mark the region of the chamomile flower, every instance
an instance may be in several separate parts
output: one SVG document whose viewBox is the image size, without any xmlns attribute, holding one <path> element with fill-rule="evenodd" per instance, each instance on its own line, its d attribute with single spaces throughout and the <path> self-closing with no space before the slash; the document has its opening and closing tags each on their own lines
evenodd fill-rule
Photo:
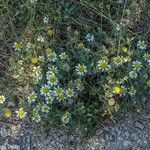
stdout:
<svg viewBox="0 0 150 150">
<path fill-rule="evenodd" d="M 52 104 L 54 100 L 52 96 L 49 96 L 45 98 L 46 100 L 46 104 L 52 105 L 50 104 Z"/>
<path fill-rule="evenodd" d="M 59 87 L 55 87 L 54 90 L 54 92 L 56 96 L 61 95 L 63 93 L 63 89 L 58 86 Z"/>
<path fill-rule="evenodd" d="M 123 58 L 119 56 L 117 57 L 115 57 L 114 59 L 114 63 L 117 67 L 118 66 L 123 64 Z"/>
<path fill-rule="evenodd" d="M 48 96 L 52 93 L 51 92 L 49 85 L 46 85 L 46 84 L 42 86 L 40 90 L 41 95 Z"/>
<path fill-rule="evenodd" d="M 81 92 L 83 91 L 85 87 L 84 86 L 83 84 L 77 84 L 76 87 L 77 90 Z"/>
<path fill-rule="evenodd" d="M 85 47 L 84 43 L 80 42 L 77 47 L 80 49 L 83 49 Z"/>
<path fill-rule="evenodd" d="M 142 63 L 139 61 L 134 61 L 132 64 L 133 69 L 138 71 L 141 70 L 142 66 Z"/>
<path fill-rule="evenodd" d="M 66 60 L 68 56 L 67 56 L 65 52 L 63 53 L 62 53 L 58 56 L 62 59 L 60 60 Z"/>
<path fill-rule="evenodd" d="M 108 100 L 109 107 L 110 106 L 116 105 L 115 104 L 115 99 L 112 98 Z"/>
<path fill-rule="evenodd" d="M 137 90 L 133 87 L 132 86 L 129 90 L 129 94 L 132 96 L 134 96 L 136 94 Z"/>
<path fill-rule="evenodd" d="M 49 107 L 45 104 L 41 106 L 41 111 L 44 113 L 48 113 L 49 111 Z"/>
<path fill-rule="evenodd" d="M 130 77 L 133 78 L 137 78 L 137 73 L 135 71 L 131 71 L 129 74 Z"/>
<path fill-rule="evenodd" d="M 22 107 L 21 108 L 20 107 L 18 111 L 16 111 L 17 115 L 17 117 L 22 118 L 24 118 L 26 116 L 27 112 L 26 113 Z"/>
<path fill-rule="evenodd" d="M 31 93 L 28 97 L 28 102 L 31 103 L 35 101 L 37 97 L 37 94 L 33 92 L 34 93 Z"/>
<path fill-rule="evenodd" d="M 0 95 L 0 104 L 3 104 L 5 101 L 5 97 L 2 95 Z"/>
<path fill-rule="evenodd" d="M 43 36 L 38 36 L 37 39 L 37 41 L 42 42 L 44 42 L 45 41 Z"/>
<path fill-rule="evenodd" d="M 53 74 L 47 74 L 47 77 L 46 77 L 48 81 L 48 84 L 52 86 L 55 85 L 57 85 L 58 81 L 57 76 L 56 78 L 55 74 L 51 73 Z"/>
<path fill-rule="evenodd" d="M 125 92 L 125 88 L 122 86 L 115 86 L 114 89 L 114 93 L 117 94 L 123 94 Z"/>
<path fill-rule="evenodd" d="M 65 124 L 69 123 L 71 116 L 72 115 L 68 112 L 65 112 L 65 113 L 62 118 L 62 122 Z"/>
<path fill-rule="evenodd" d="M 57 60 L 57 56 L 55 52 L 50 52 L 47 57 L 49 58 L 47 59 L 51 62 L 55 62 Z"/>
<path fill-rule="evenodd" d="M 10 118 L 12 114 L 11 110 L 9 109 L 5 109 L 4 112 L 5 117 Z"/>
<path fill-rule="evenodd" d="M 144 57 L 144 60 L 148 62 L 150 65 L 150 54 L 144 54 L 143 59 Z"/>
<path fill-rule="evenodd" d="M 39 56 L 38 58 L 39 62 L 44 62 L 45 59 L 44 56 Z"/>
<path fill-rule="evenodd" d="M 76 70 L 77 74 L 82 76 L 86 74 L 84 73 L 87 73 L 87 67 L 85 65 L 81 65 L 79 64 L 76 66 Z"/>
<path fill-rule="evenodd" d="M 137 46 L 142 50 L 146 49 L 147 45 L 146 46 L 145 41 L 138 41 Z"/>
<path fill-rule="evenodd" d="M 14 49 L 17 50 L 21 50 L 22 48 L 22 43 L 19 43 L 15 42 L 13 46 Z"/>
<path fill-rule="evenodd" d="M 86 33 L 85 39 L 89 42 L 93 42 L 94 40 L 94 35 L 92 35 L 88 33 L 87 35 Z"/>
<path fill-rule="evenodd" d="M 66 92 L 67 97 L 71 98 L 72 97 L 73 97 L 75 93 L 73 89 L 68 88 L 68 90 Z"/>
<path fill-rule="evenodd" d="M 97 66 L 98 70 L 104 71 L 108 71 L 110 67 L 108 64 L 109 63 L 105 60 L 100 60 L 97 62 Z"/>
<path fill-rule="evenodd" d="M 64 101 L 66 98 L 65 94 L 63 93 L 61 93 L 61 94 L 57 96 L 57 99 L 60 101 Z"/>
<path fill-rule="evenodd" d="M 38 123 L 39 122 L 41 121 L 41 117 L 37 111 L 35 109 L 32 117 L 32 120 Z"/>
<path fill-rule="evenodd" d="M 32 56 L 31 61 L 33 64 L 37 64 L 38 62 L 38 58 L 37 57 L 33 57 Z"/>
<path fill-rule="evenodd" d="M 57 74 L 58 72 L 58 68 L 54 66 L 52 66 L 47 69 L 50 70 L 46 73 L 47 75 L 47 76 L 51 74 Z"/>
</svg>

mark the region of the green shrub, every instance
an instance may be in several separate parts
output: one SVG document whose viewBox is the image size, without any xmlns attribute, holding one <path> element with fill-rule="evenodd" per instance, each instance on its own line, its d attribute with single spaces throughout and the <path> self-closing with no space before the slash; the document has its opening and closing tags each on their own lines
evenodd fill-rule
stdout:
<svg viewBox="0 0 150 150">
<path fill-rule="evenodd" d="M 82 2 L 66 2 L 57 4 L 51 0 L 46 3 L 38 1 L 31 4 L 25 3 L 21 5 L 21 10 L 18 15 L 18 20 L 23 20 L 26 27 L 26 29 L 22 36 L 15 41 L 13 46 L 14 50 L 14 58 L 10 59 L 12 77 L 16 82 L 18 86 L 18 92 L 16 92 L 19 101 L 16 110 L 18 117 L 22 118 L 27 115 L 31 121 L 41 123 L 46 126 L 64 124 L 75 130 L 80 130 L 87 133 L 98 124 L 101 119 L 114 114 L 120 110 L 129 110 L 136 107 L 140 104 L 140 100 L 143 96 L 147 96 L 150 84 L 149 73 L 150 54 L 148 52 L 148 43 L 145 38 L 140 38 L 128 33 L 129 24 L 130 18 L 126 16 L 126 7 L 130 7 L 130 3 L 117 8 L 115 1 L 107 1 L 106 4 L 102 1 L 98 6 L 96 1 L 92 3 Z M 124 12 L 121 14 L 122 20 L 117 21 L 113 13 Z M 5 116 L 11 117 L 11 111 L 7 109 L 5 112 Z M 2 94 L 0 98 L 0 103 L 4 103 L 5 99 Z M 98 11 L 103 8 L 103 12 Z M 108 10 L 110 14 L 106 15 Z M 75 20 L 75 16 L 79 16 Z"/>
</svg>

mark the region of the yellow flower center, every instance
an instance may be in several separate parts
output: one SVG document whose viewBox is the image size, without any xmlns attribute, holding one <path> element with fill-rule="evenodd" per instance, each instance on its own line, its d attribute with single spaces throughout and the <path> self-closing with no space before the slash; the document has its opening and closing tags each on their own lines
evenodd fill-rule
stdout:
<svg viewBox="0 0 150 150">
<path fill-rule="evenodd" d="M 25 112 L 21 107 L 18 112 L 19 116 L 23 117 L 24 115 L 25 117 Z"/>
<path fill-rule="evenodd" d="M 11 109 L 6 109 L 4 113 L 5 117 L 9 118 L 10 116 L 11 118 L 11 114 L 12 114 L 10 110 Z"/>
<path fill-rule="evenodd" d="M 108 99 L 108 103 L 111 107 L 112 106 L 115 104 L 115 100 L 114 99 L 110 99 L 109 101 Z"/>
<path fill-rule="evenodd" d="M 84 48 L 84 44 L 83 43 L 79 43 L 78 46 L 78 48 Z"/>
<path fill-rule="evenodd" d="M 126 53 L 128 49 L 125 47 L 124 48 L 123 46 L 122 51 Z"/>
<path fill-rule="evenodd" d="M 48 87 L 44 87 L 43 90 L 43 92 L 47 94 L 48 92 L 49 94 L 49 88 Z"/>
<path fill-rule="evenodd" d="M 123 88 L 119 87 L 121 86 L 116 86 L 114 89 L 115 93 L 119 94 L 123 93 Z"/>
<path fill-rule="evenodd" d="M 62 92 L 61 88 L 58 88 L 55 90 L 58 95 L 62 93 Z"/>
<path fill-rule="evenodd" d="M 52 36 L 54 33 L 55 32 L 51 29 L 50 28 L 47 32 L 49 36 Z"/>
<path fill-rule="evenodd" d="M 48 54 L 52 53 L 52 49 L 51 48 L 47 48 L 46 51 L 47 55 Z"/>
<path fill-rule="evenodd" d="M 85 72 L 85 67 L 84 66 L 80 66 L 79 68 L 79 72 Z"/>
<path fill-rule="evenodd" d="M 16 47 L 17 49 L 21 49 L 22 47 L 22 45 L 18 43 L 17 42 Z"/>
<path fill-rule="evenodd" d="M 52 53 L 49 54 L 50 59 L 54 59 L 55 57 L 56 56 Z"/>
<path fill-rule="evenodd" d="M 100 66 L 102 67 L 100 68 L 106 69 L 107 67 L 107 63 L 106 62 L 102 62 Z"/>
<path fill-rule="evenodd" d="M 38 62 L 38 58 L 37 57 L 33 57 L 31 60 L 33 64 L 36 64 Z"/>
<path fill-rule="evenodd" d="M 141 64 L 139 63 L 135 63 L 135 68 L 139 69 L 141 66 Z"/>
<path fill-rule="evenodd" d="M 51 76 L 50 78 L 50 82 L 55 83 L 57 79 L 55 76 Z"/>
</svg>

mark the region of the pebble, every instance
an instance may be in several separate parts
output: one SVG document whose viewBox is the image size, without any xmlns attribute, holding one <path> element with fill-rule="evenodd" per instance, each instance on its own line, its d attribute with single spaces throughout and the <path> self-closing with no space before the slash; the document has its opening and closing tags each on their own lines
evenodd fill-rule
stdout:
<svg viewBox="0 0 150 150">
<path fill-rule="evenodd" d="M 138 122 L 136 122 L 135 125 L 135 127 L 141 130 L 145 129 L 144 128 L 144 125 L 142 123 Z"/>
</svg>

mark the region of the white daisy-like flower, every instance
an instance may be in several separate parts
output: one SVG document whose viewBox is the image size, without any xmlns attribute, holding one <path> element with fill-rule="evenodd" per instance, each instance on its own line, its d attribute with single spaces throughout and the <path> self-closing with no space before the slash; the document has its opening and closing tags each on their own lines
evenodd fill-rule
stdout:
<svg viewBox="0 0 150 150">
<path fill-rule="evenodd" d="M 50 86 L 45 84 L 45 85 L 42 86 L 40 90 L 41 95 L 48 96 L 51 94 Z"/>
<path fill-rule="evenodd" d="M 47 74 L 47 77 L 46 77 L 48 81 L 48 84 L 52 86 L 57 85 L 58 81 L 58 78 L 54 75 L 56 74 L 51 73 L 53 74 Z"/>
<path fill-rule="evenodd" d="M 104 71 L 108 71 L 110 69 L 110 65 L 108 65 L 108 61 L 104 60 L 100 60 L 97 62 L 97 66 L 98 70 Z"/>
<path fill-rule="evenodd" d="M 32 120 L 38 123 L 39 122 L 41 121 L 41 117 L 37 111 L 35 109 L 33 115 Z"/>
<path fill-rule="evenodd" d="M 38 36 L 37 39 L 37 41 L 42 42 L 44 42 L 44 37 L 42 36 Z"/>
<path fill-rule="evenodd" d="M 95 36 L 88 33 L 87 35 L 86 33 L 85 39 L 89 42 L 93 42 L 95 38 L 93 37 Z"/>
<path fill-rule="evenodd" d="M 82 84 L 77 84 L 76 87 L 78 91 L 82 92 L 84 89 L 84 85 Z"/>
<path fill-rule="evenodd" d="M 49 96 L 45 98 L 46 100 L 46 104 L 52 105 L 50 104 L 52 104 L 54 100 L 52 96 Z"/>
<path fill-rule="evenodd" d="M 134 61 L 132 64 L 133 69 L 138 71 L 141 70 L 142 66 L 142 63 L 139 61 Z"/>
<path fill-rule="evenodd" d="M 55 52 L 50 52 L 47 57 L 49 58 L 47 59 L 51 62 L 55 62 L 57 60 L 57 56 Z"/>
<path fill-rule="evenodd" d="M 44 113 L 48 113 L 49 111 L 49 107 L 45 104 L 41 106 L 41 111 Z"/>
<path fill-rule="evenodd" d="M 148 62 L 150 65 L 150 54 L 144 54 L 143 59 L 144 57 L 144 60 Z"/>
<path fill-rule="evenodd" d="M 47 69 L 50 70 L 46 73 L 47 75 L 47 76 L 51 74 L 57 74 L 58 72 L 58 68 L 54 66 L 52 66 Z"/>
<path fill-rule="evenodd" d="M 73 97 L 75 93 L 73 89 L 68 88 L 68 90 L 66 92 L 67 97 L 71 98 L 72 97 Z"/>
<path fill-rule="evenodd" d="M 5 101 L 5 97 L 2 95 L 0 95 L 0 104 L 3 104 Z"/>
<path fill-rule="evenodd" d="M 46 25 L 49 21 L 49 17 L 45 16 L 43 19 L 43 21 Z"/>
<path fill-rule="evenodd" d="M 34 77 L 34 81 L 37 83 L 41 80 L 42 80 L 43 76 L 44 75 L 40 72 L 38 73 L 36 73 Z"/>
<path fill-rule="evenodd" d="M 63 89 L 58 86 L 59 87 L 55 87 L 54 90 L 54 94 L 57 96 L 61 95 L 63 93 Z"/>
<path fill-rule="evenodd" d="M 37 94 L 34 92 L 32 93 L 28 96 L 28 102 L 31 103 L 35 101 L 37 97 Z"/>
<path fill-rule="evenodd" d="M 137 73 L 135 71 L 131 71 L 129 74 L 130 77 L 133 78 L 137 78 Z"/>
<path fill-rule="evenodd" d="M 147 45 L 146 46 L 145 41 L 138 41 L 137 46 L 142 50 L 146 49 Z"/>
<path fill-rule="evenodd" d="M 136 94 L 137 90 L 133 87 L 132 86 L 129 90 L 129 94 L 132 96 L 134 96 Z"/>
<path fill-rule="evenodd" d="M 42 81 L 43 76 L 41 67 L 39 66 L 36 67 L 35 65 L 33 68 L 33 79 L 35 83 L 38 83 L 41 79 Z"/>
<path fill-rule="evenodd" d="M 62 53 L 58 56 L 62 59 L 60 60 L 64 60 L 67 59 L 68 55 L 66 55 L 65 51 L 64 53 Z"/>
<path fill-rule="evenodd" d="M 17 50 L 21 50 L 22 48 L 22 43 L 19 43 L 15 42 L 13 46 L 14 49 Z"/>
<path fill-rule="evenodd" d="M 87 74 L 87 67 L 84 65 L 80 65 L 79 63 L 76 67 L 76 70 L 77 74 L 83 76 L 81 75 L 85 75 L 86 72 Z"/>
<path fill-rule="evenodd" d="M 117 56 L 119 57 L 115 57 L 114 59 L 114 63 L 117 67 L 118 66 L 123 64 L 123 57 Z"/>
<path fill-rule="evenodd" d="M 40 62 L 44 62 L 45 59 L 44 56 L 39 56 L 38 59 Z"/>
<path fill-rule="evenodd" d="M 20 109 L 16 111 L 17 115 L 17 117 L 22 118 L 24 118 L 26 116 L 27 112 L 26 113 L 22 107 Z"/>
<path fill-rule="evenodd" d="M 63 93 L 61 93 L 61 94 L 57 96 L 57 99 L 60 101 L 64 101 L 66 98 L 65 94 Z"/>
<path fill-rule="evenodd" d="M 62 122 L 65 124 L 69 123 L 71 116 L 72 115 L 68 112 L 65 112 L 65 113 L 62 118 Z"/>
</svg>

